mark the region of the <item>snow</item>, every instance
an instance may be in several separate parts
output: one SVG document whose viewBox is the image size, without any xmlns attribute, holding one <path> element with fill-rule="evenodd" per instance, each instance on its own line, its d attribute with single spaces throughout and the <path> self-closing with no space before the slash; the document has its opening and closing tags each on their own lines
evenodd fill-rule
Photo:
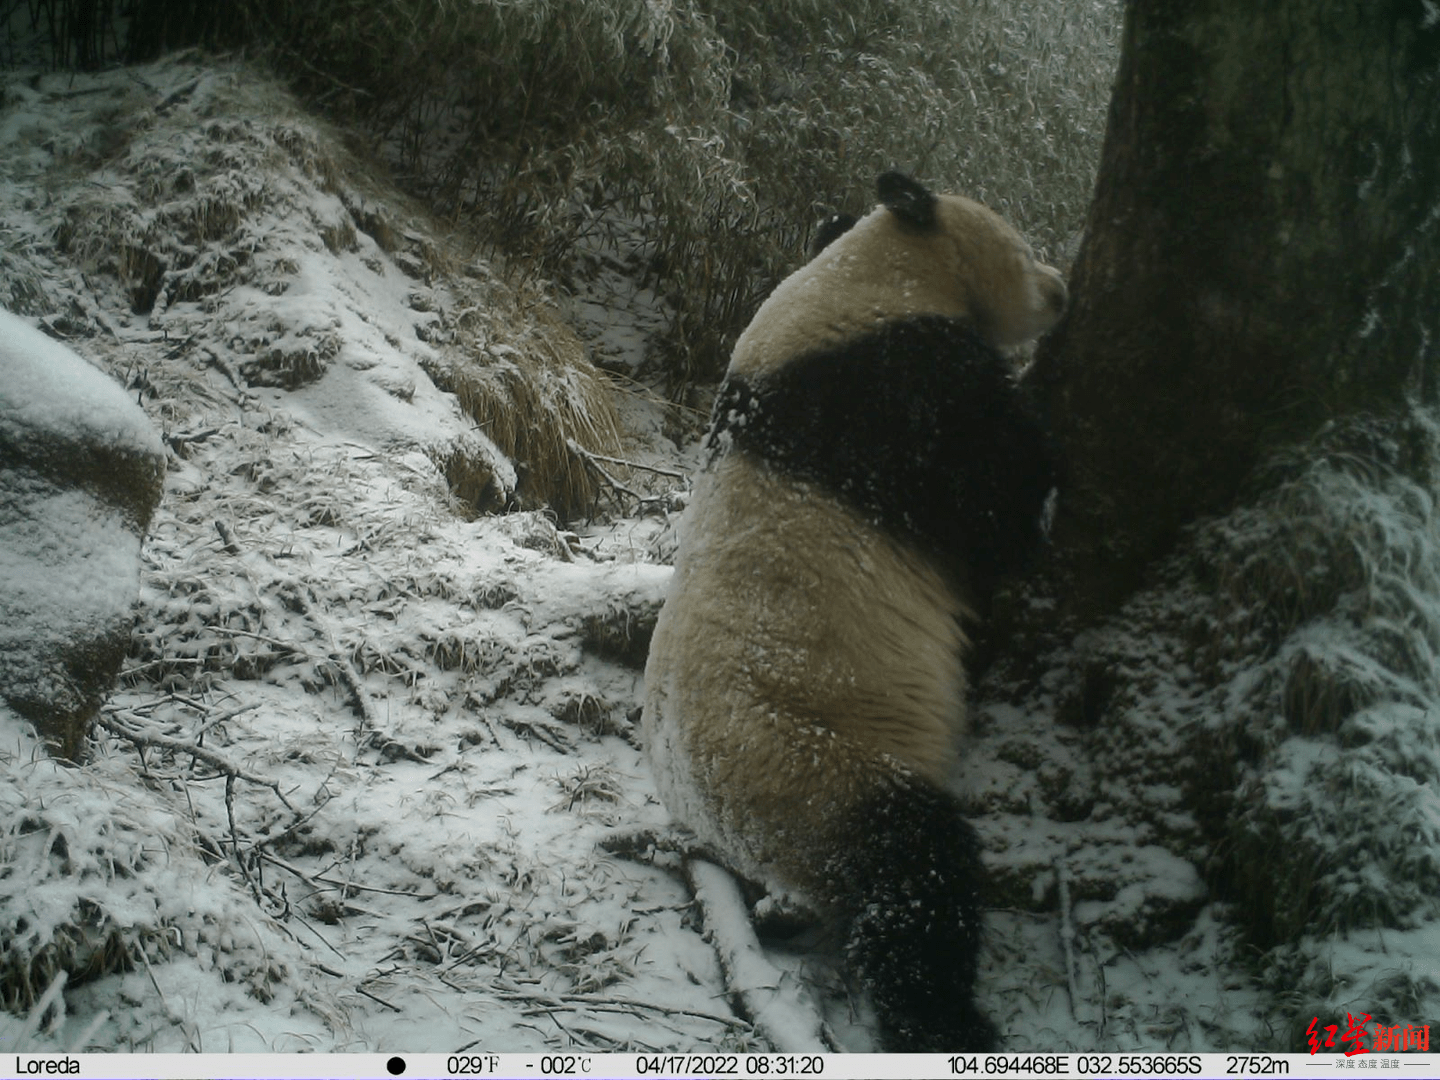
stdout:
<svg viewBox="0 0 1440 1080">
<path fill-rule="evenodd" d="M 0 513 L 0 579 L 7 583 L 0 611 L 0 648 L 7 685 L 14 687 L 24 674 L 10 659 L 21 656 L 33 664 L 35 656 L 46 655 L 45 641 L 57 647 L 107 631 L 117 615 L 127 610 L 134 596 L 140 539 L 120 515 L 85 492 L 76 490 L 57 492 L 49 485 L 36 483 L 23 497 L 23 514 Z M 14 484 L 6 483 L 12 495 L 24 483 Z"/>
<path fill-rule="evenodd" d="M 561 531 L 543 511 L 471 519 L 457 507 L 436 464 L 435 447 L 467 446 L 514 488 L 516 471 L 427 370 L 458 344 L 501 362 L 515 359 L 505 298 L 483 261 L 447 249 L 442 230 L 338 149 L 338 138 L 244 66 L 177 61 L 96 75 L 9 77 L 0 118 L 0 290 L 110 372 L 144 373 L 144 409 L 171 446 L 165 497 L 146 538 L 137 632 L 87 768 L 60 770 L 20 743 L 0 753 L 0 915 L 60 939 L 92 907 L 131 943 L 133 965 L 75 985 L 32 1025 L 0 1013 L 0 1043 L 23 1031 L 29 1050 L 296 1050 L 765 1049 L 768 1043 L 736 1010 L 674 858 L 622 859 L 600 845 L 616 832 L 667 825 L 636 730 L 645 626 L 663 597 L 679 478 L 650 474 L 651 510 Z M 1102 635 L 1036 660 L 1040 678 L 988 678 L 976 707 L 976 739 L 955 782 L 972 805 L 995 881 L 978 997 L 1015 1049 L 1274 1049 L 1272 989 L 1252 978 L 1234 910 L 1207 893 L 1204 837 L 1186 803 L 1192 776 L 1211 767 L 1219 717 L 1240 716 L 1302 651 L 1370 673 L 1349 630 L 1313 623 L 1266 669 L 1240 668 L 1217 693 L 1199 688 L 1210 662 L 1188 637 Z M 612 370 L 637 372 L 664 313 L 623 252 L 584 253 L 566 312 L 588 349 Z M 818 953 L 765 941 L 781 1011 L 768 1018 L 776 1044 L 813 1045 L 808 996 L 840 1046 L 868 1050 L 863 1009 Z M 1423 975 L 1440 948 L 1432 921 L 1384 934 L 1385 957 L 1363 933 L 1304 943 L 1293 959 L 1296 983 L 1325 955 L 1361 980 Z M 620 395 L 630 457 L 681 474 L 699 460 L 696 416 L 677 417 L 641 387 Z M 131 282 L 105 253 L 55 243 L 73 213 L 116 222 L 170 263 L 153 310 L 133 310 Z M 1436 695 L 1376 670 L 1369 681 L 1410 695 L 1357 716 L 1377 753 L 1413 760 L 1415 717 Z M 1297 735 L 1276 756 L 1259 801 L 1299 800 L 1334 746 Z M 408 247 L 389 250 L 351 223 L 357 204 L 403 221 Z M 196 230 L 193 201 L 240 193 L 232 232 Z M 1365 505 L 1353 491 L 1345 504 L 1383 530 L 1402 518 L 1403 504 Z M 1405 829 L 1433 828 L 1420 784 L 1403 805 Z M 79 425 L 87 411 L 36 390 L 37 402 Z M 201 746 L 210 760 L 153 744 L 139 753 L 132 736 Z M 1055 868 L 1065 863 L 1074 911 L 1060 912 Z M 1403 594 L 1401 567 L 1375 567 L 1383 588 Z M 1060 942 L 1067 924 L 1075 933 L 1074 989 Z M 181 161 L 194 162 L 189 193 L 170 184 Z M 1088 680 L 1106 708 L 1093 710 L 1074 689 Z M 246 380 L 270 356 L 271 386 Z M 250 170 L 244 148 L 259 145 L 267 166 Z M 416 274 L 417 250 L 443 253 Z M 1427 585 L 1413 602 L 1440 609 Z M 242 250 L 250 270 L 224 271 Z M 446 339 L 479 320 L 474 337 Z"/>
<path fill-rule="evenodd" d="M 14 447 L 28 447 L 41 433 L 47 443 L 54 439 L 81 445 L 99 443 L 141 454 L 157 454 L 160 450 L 159 437 L 143 411 L 133 403 L 115 381 L 78 357 L 75 353 L 14 314 L 0 309 L 0 400 L 0 440 Z"/>
<path fill-rule="evenodd" d="M 538 512 L 470 521 L 458 514 L 428 450 L 440 439 L 494 448 L 423 369 L 438 353 L 436 308 L 459 307 L 456 277 L 423 284 L 362 232 L 336 252 L 316 240 L 316 221 L 337 232 L 340 203 L 282 157 L 269 172 L 193 179 L 211 192 L 238 184 L 256 195 L 236 228 L 260 273 L 217 294 L 176 288 L 138 320 L 118 282 L 99 273 L 100 294 L 47 242 L 68 210 L 97 196 L 81 179 L 52 206 L 34 192 L 76 145 L 66 138 L 42 152 L 31 132 L 94 130 L 96 101 L 134 108 L 147 149 L 106 167 L 105 207 L 139 208 L 137 227 L 174 213 L 175 199 L 148 209 L 129 176 L 179 149 L 198 162 L 226 154 L 226 131 L 262 141 L 268 119 L 325 142 L 289 116 L 277 92 L 235 71 L 161 66 L 95 77 L 78 98 L 42 78 L 10 95 L 0 131 L 20 147 L 0 173 L 0 229 L 13 241 L 4 284 L 21 288 L 33 313 L 79 312 L 78 339 L 104 366 L 143 370 L 153 392 L 144 400 L 168 434 L 202 434 L 171 455 L 166 498 L 149 531 L 136 643 L 91 764 L 56 792 L 50 766 L 27 768 L 33 747 L 5 748 L 8 837 L 0 858 L 31 868 L 32 882 L 0 899 L 0 911 L 60 940 L 93 904 L 103 930 L 127 930 L 144 942 L 148 963 L 67 990 L 29 1045 L 69 1049 L 82 1033 L 93 1048 L 223 1050 L 376 1048 L 739 1045 L 750 1029 L 723 1005 L 714 954 L 688 922 L 685 886 L 666 871 L 608 856 L 596 844 L 614 826 L 665 823 L 627 714 L 639 699 L 633 624 L 654 618 L 669 568 L 640 561 L 667 522 L 643 517 L 567 539 Z M 180 754 L 135 755 L 123 732 L 198 742 L 252 779 L 232 783 Z M 146 111 L 193 82 L 194 106 L 262 118 L 204 126 Z M 236 385 L 235 373 L 272 353 L 293 387 Z M 120 853 L 63 867 L 49 835 L 73 853 L 87 835 Z M 226 265 L 227 241 L 200 237 L 197 264 Z M 638 334 L 612 318 L 606 347 L 638 346 Z M 655 429 L 657 410 L 630 404 Z M 154 235 L 157 251 L 183 246 Z"/>
</svg>

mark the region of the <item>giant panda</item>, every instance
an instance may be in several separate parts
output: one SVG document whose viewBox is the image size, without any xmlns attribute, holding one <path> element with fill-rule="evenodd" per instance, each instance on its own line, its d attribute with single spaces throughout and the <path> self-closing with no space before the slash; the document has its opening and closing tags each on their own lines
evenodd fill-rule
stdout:
<svg viewBox="0 0 1440 1080">
<path fill-rule="evenodd" d="M 996 1031 L 972 999 L 980 935 L 978 839 L 946 785 L 965 728 L 967 627 L 995 582 L 1042 542 L 1042 513 L 1056 473 L 1042 425 L 1024 404 L 1001 349 L 1032 339 L 1055 324 L 1067 303 L 1064 281 L 994 212 L 963 197 L 936 194 L 901 173 L 880 176 L 878 207 L 858 221 L 828 226 L 819 253 L 777 287 L 736 342 L 704 444 L 708 457 L 682 521 L 673 579 L 652 637 L 641 726 L 663 801 L 673 818 L 740 875 L 780 893 L 798 893 L 837 923 L 846 961 L 872 1000 L 883 1048 L 895 1051 L 966 1051 L 994 1046 Z"/>
</svg>

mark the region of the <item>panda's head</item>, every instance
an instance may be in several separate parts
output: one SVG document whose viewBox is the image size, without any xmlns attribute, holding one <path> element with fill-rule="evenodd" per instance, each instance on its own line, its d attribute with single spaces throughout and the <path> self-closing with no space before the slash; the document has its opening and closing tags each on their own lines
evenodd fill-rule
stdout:
<svg viewBox="0 0 1440 1080">
<path fill-rule="evenodd" d="M 985 206 L 957 195 L 937 195 L 907 176 L 890 171 L 878 179 L 879 206 L 849 227 L 845 217 L 828 219 L 812 245 L 815 256 L 776 288 L 737 343 L 730 368 L 732 374 L 756 374 L 800 355 L 863 335 L 883 323 L 923 315 L 938 315 L 962 319 L 989 345 L 1003 349 L 1027 342 L 1054 326 L 1064 311 L 1068 293 L 1059 271 L 1036 260 L 1030 247 L 1011 226 Z"/>
</svg>

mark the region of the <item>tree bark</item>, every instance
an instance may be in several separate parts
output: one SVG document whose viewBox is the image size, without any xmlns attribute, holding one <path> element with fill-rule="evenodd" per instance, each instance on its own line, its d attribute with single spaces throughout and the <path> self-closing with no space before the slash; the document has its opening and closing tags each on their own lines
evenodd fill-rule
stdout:
<svg viewBox="0 0 1440 1080">
<path fill-rule="evenodd" d="M 1054 530 L 1060 571 L 1073 613 L 1083 619 L 1113 610 L 1188 521 L 1229 506 L 1265 449 L 1311 434 L 1327 420 L 1361 411 L 1388 411 L 1410 398 L 1434 401 L 1440 322 L 1440 5 L 1426 0 L 1131 0 L 1098 181 L 1072 283 L 1070 316 L 1044 344 L 1030 375 L 1049 410 L 1069 477 Z"/>
</svg>

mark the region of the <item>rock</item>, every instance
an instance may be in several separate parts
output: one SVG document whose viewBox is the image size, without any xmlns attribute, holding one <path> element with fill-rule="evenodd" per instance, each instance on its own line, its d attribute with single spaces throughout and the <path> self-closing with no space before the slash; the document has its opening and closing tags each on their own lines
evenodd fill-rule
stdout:
<svg viewBox="0 0 1440 1080">
<path fill-rule="evenodd" d="M 0 696 L 63 757 L 78 759 L 99 706 L 110 689 L 126 649 L 139 579 L 141 541 L 161 494 L 166 463 L 160 437 L 137 404 L 107 376 L 16 315 L 0 310 Z"/>
</svg>

